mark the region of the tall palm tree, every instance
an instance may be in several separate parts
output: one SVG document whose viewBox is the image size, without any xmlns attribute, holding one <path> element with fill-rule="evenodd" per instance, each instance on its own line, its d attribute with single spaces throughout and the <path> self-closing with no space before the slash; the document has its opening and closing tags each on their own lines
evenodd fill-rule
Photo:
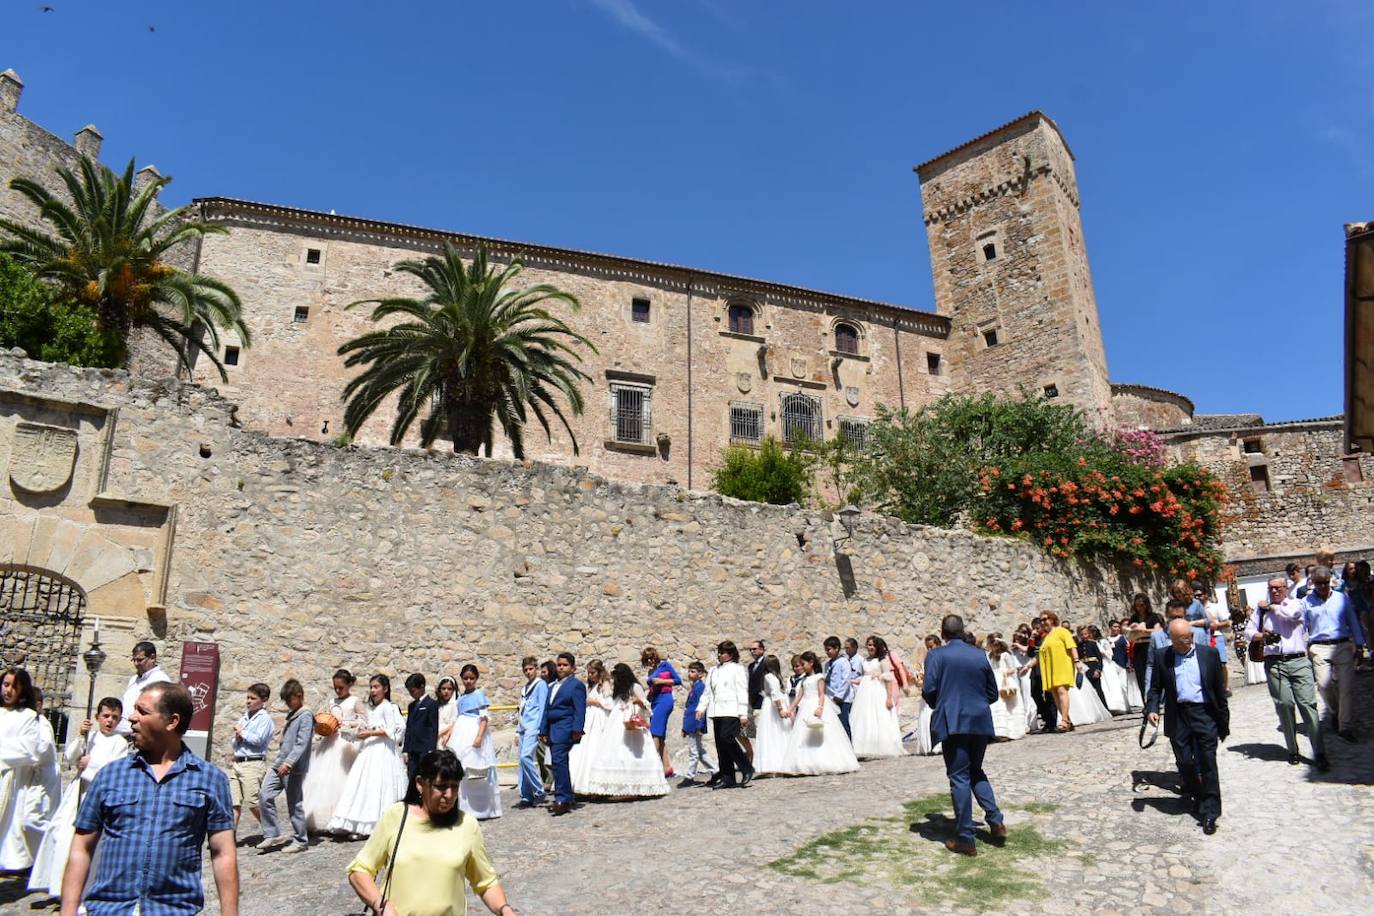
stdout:
<svg viewBox="0 0 1374 916">
<path fill-rule="evenodd" d="M 198 349 L 213 362 L 223 379 L 227 377 L 217 355 L 220 329 L 232 329 L 245 347 L 251 343 L 249 331 L 242 320 L 240 299 L 231 288 L 216 279 L 183 270 L 168 262 L 171 251 L 180 244 L 205 235 L 223 233 L 227 230 L 186 218 L 187 206 L 157 214 L 155 200 L 170 178 L 159 176 L 135 190 L 133 159 L 120 176 L 90 157 L 82 157 L 78 170 L 57 169 L 69 200 L 60 197 L 30 178 L 14 178 L 9 186 L 32 202 L 51 231 L 0 218 L 0 249 L 39 277 L 55 282 L 71 297 L 94 308 L 100 330 L 118 333 L 127 351 L 128 336 L 135 327 L 149 330 L 176 350 L 179 365 L 189 371 L 191 353 Z"/>
<path fill-rule="evenodd" d="M 580 306 L 573 295 L 546 284 L 517 289 L 507 287 L 524 270 L 519 261 L 489 268 L 486 250 L 481 249 L 466 267 L 456 249 L 446 241 L 442 255 L 398 262 L 393 269 L 418 278 L 429 291 L 424 299 L 400 298 L 365 300 L 350 305 L 376 304 L 370 316 L 373 323 L 396 316 L 409 319 L 345 342 L 338 350 L 347 367 L 366 366 L 344 389 L 346 432 L 354 436 L 388 396 L 398 394 L 397 411 L 390 433 L 390 444 L 399 444 L 421 411 L 427 412 L 420 425 L 421 445 L 428 448 L 444 430 L 452 437 L 454 452 L 491 455 L 495 425 L 499 423 L 517 458 L 524 458 L 523 429 L 531 413 L 551 440 L 550 415 L 557 418 L 579 449 L 560 402 L 560 395 L 575 416 L 585 409 L 580 383 L 592 379 L 575 365 L 582 360 L 576 346 L 596 347 L 545 308 L 544 303 L 561 302 L 575 310 Z"/>
</svg>

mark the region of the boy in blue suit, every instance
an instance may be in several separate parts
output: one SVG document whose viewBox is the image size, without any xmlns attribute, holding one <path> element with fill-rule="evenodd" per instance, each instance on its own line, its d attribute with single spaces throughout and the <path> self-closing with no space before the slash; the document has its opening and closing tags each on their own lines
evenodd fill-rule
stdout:
<svg viewBox="0 0 1374 916">
<path fill-rule="evenodd" d="M 519 756 L 519 791 L 522 800 L 517 807 L 531 807 L 544 803 L 545 789 L 538 765 L 539 738 L 550 687 L 540 676 L 540 667 L 535 657 L 527 656 L 522 661 L 522 669 L 527 682 L 522 691 L 517 729 Z"/>
<path fill-rule="evenodd" d="M 926 660 L 923 699 L 933 709 L 931 741 L 941 745 L 956 818 L 956 836 L 944 842 L 950 851 L 969 856 L 975 856 L 972 802 L 975 797 L 985 814 L 994 845 L 1004 845 L 1007 834 L 1004 819 L 982 765 L 987 745 L 995 734 L 990 706 L 999 696 L 996 680 L 985 653 L 964 641 L 964 623 L 958 615 L 948 615 L 942 621 L 942 635 L 946 644 L 929 655 Z"/>
<path fill-rule="evenodd" d="M 569 757 L 572 745 L 580 742 L 584 728 L 586 695 L 585 685 L 574 676 L 575 658 L 570 652 L 558 653 L 556 664 L 559 679 L 551 689 L 539 730 L 540 741 L 550 747 L 555 791 L 555 802 L 550 808 L 550 813 L 557 817 L 571 810 L 574 798 L 569 768 Z"/>
</svg>

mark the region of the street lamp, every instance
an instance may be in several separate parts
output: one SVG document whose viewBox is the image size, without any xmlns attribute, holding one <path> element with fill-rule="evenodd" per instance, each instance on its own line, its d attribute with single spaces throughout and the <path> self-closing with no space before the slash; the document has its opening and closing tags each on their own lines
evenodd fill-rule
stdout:
<svg viewBox="0 0 1374 916">
<path fill-rule="evenodd" d="M 852 539 L 855 524 L 862 511 L 851 502 L 839 510 L 837 513 L 846 535 L 834 539 L 834 546 L 837 553 L 840 545 Z"/>
<path fill-rule="evenodd" d="M 90 719 L 93 712 L 93 707 L 96 677 L 107 656 L 100 646 L 100 636 L 99 619 L 96 618 L 92 644 L 82 657 L 88 673 L 89 679 L 88 697 L 86 713 L 86 718 Z"/>
</svg>

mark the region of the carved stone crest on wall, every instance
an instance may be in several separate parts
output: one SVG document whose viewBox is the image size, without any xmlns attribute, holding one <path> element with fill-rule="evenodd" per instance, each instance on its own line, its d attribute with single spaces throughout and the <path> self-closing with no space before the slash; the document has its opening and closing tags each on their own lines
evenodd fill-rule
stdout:
<svg viewBox="0 0 1374 916">
<path fill-rule="evenodd" d="M 795 352 L 790 355 L 790 369 L 794 378 L 805 378 L 807 374 L 808 364 L 805 356 Z"/>
<path fill-rule="evenodd" d="M 736 373 L 736 383 L 738 390 L 742 393 L 748 393 L 752 387 L 752 377 L 751 373 L 745 372 Z"/>
<path fill-rule="evenodd" d="M 845 399 L 850 407 L 857 407 L 860 400 L 860 392 L 858 387 L 854 386 L 847 386 L 845 389 Z"/>
<path fill-rule="evenodd" d="M 78 445 L 78 434 L 74 430 L 24 422 L 16 424 L 9 471 L 11 481 L 14 486 L 30 493 L 41 494 L 57 491 L 67 484 L 72 476 Z"/>
</svg>

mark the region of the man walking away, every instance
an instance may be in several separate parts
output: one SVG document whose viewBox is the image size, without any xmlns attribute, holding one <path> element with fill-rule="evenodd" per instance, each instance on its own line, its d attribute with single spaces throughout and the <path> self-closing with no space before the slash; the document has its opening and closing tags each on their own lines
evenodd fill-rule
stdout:
<svg viewBox="0 0 1374 916">
<path fill-rule="evenodd" d="M 1287 578 L 1278 576 L 1268 582 L 1268 599 L 1259 602 L 1244 631 L 1248 643 L 1262 642 L 1267 685 L 1283 732 L 1290 766 L 1302 762 L 1298 752 L 1296 720 L 1300 714 L 1306 727 L 1316 768 L 1323 773 L 1329 769 L 1316 703 L 1316 694 L 1312 666 L 1308 656 L 1307 632 L 1303 620 L 1303 603 L 1289 595 Z"/>
<path fill-rule="evenodd" d="M 412 699 L 409 705 L 402 747 L 403 759 L 407 769 L 407 786 L 405 798 L 407 804 L 418 805 L 420 801 L 416 784 L 416 777 L 419 764 L 426 754 L 436 749 L 438 738 L 438 701 L 425 693 L 426 680 L 423 674 L 413 672 L 406 680 L 405 685 Z"/>
<path fill-rule="evenodd" d="M 304 690 L 300 682 L 294 678 L 286 681 L 281 688 L 280 697 L 289 708 L 278 752 L 263 782 L 261 798 L 264 838 L 256 848 L 269 849 L 291 842 L 287 852 L 304 852 L 309 846 L 303 796 L 304 782 L 309 768 L 314 722 L 313 712 L 304 707 Z M 285 790 L 289 818 L 293 829 L 293 838 L 281 834 L 276 807 L 276 798 Z"/>
<path fill-rule="evenodd" d="M 1216 756 L 1217 744 L 1229 735 L 1229 713 L 1222 670 L 1217 650 L 1205 645 L 1194 645 L 1194 629 L 1186 619 L 1174 619 L 1167 625 L 1171 646 L 1156 658 L 1145 711 L 1152 724 L 1158 724 L 1161 701 L 1165 711 L 1165 732 L 1173 747 L 1183 791 L 1193 796 L 1195 812 L 1201 817 L 1204 834 L 1211 835 L 1216 832 L 1216 822 L 1221 813 L 1221 799 Z"/>
<path fill-rule="evenodd" d="M 526 808 L 544 804 L 545 798 L 545 786 L 538 766 L 539 734 L 550 687 L 540 676 L 540 668 L 535 656 L 526 656 L 522 661 L 522 671 L 527 681 L 522 690 L 518 714 L 517 735 L 519 758 L 519 792 L 522 800 L 516 806 Z"/>
<path fill-rule="evenodd" d="M 922 694 L 926 704 L 932 708 L 931 743 L 941 745 L 956 819 L 956 836 L 945 840 L 945 846 L 953 852 L 969 856 L 976 855 L 972 802 L 976 798 L 986 817 L 994 845 L 1001 846 L 1006 842 L 1007 830 L 992 787 L 982 767 L 986 747 L 995 735 L 990 704 L 999 700 L 999 690 L 985 652 L 964 642 L 964 622 L 958 615 L 947 615 L 942 622 L 942 635 L 946 645 L 927 656 Z"/>
<path fill-rule="evenodd" d="M 204 908 L 201 848 L 208 842 L 221 916 L 238 916 L 238 875 L 232 809 L 227 776 L 193 753 L 182 741 L 194 711 L 191 696 L 184 686 L 160 681 L 139 694 L 130 722 L 135 753 L 109 764 L 99 771 L 82 801 L 62 886 L 61 916 L 76 916 L 83 901 L 90 913 L 195 913 Z M 98 866 L 89 874 L 98 847 Z"/>
</svg>

